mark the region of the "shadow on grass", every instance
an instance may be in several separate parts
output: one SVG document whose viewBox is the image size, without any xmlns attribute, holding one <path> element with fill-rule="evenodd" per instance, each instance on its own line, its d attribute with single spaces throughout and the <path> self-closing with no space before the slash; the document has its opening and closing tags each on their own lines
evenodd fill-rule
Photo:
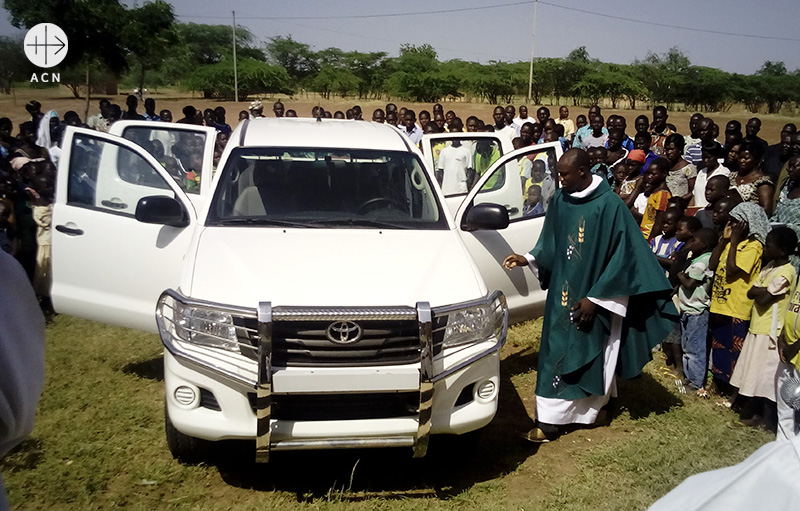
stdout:
<svg viewBox="0 0 800 511">
<path fill-rule="evenodd" d="M 30 470 L 35 469 L 44 457 L 44 443 L 41 439 L 34 437 L 29 437 L 12 449 L 0 462 L 0 467 L 3 471 L 26 470 Z"/>
<path fill-rule="evenodd" d="M 146 379 L 158 381 L 164 381 L 164 368 L 163 355 L 158 355 L 160 356 L 151 359 L 127 364 L 122 367 L 122 372 L 126 374 L 131 374 Z"/>
<path fill-rule="evenodd" d="M 379 497 L 383 499 L 402 499 L 427 498 L 450 499 L 479 482 L 495 479 L 514 470 L 537 451 L 537 446 L 524 441 L 520 435 L 531 428 L 533 424 L 516 389 L 509 378 L 519 370 L 527 371 L 536 354 L 510 358 L 512 363 L 501 363 L 501 379 L 498 414 L 489 426 L 479 431 L 459 436 L 432 436 L 427 456 L 421 459 L 412 459 L 410 449 L 272 452 L 269 465 L 252 463 L 255 451 L 255 442 L 228 441 L 219 443 L 216 447 L 213 461 L 224 481 L 233 486 L 261 491 L 285 491 L 295 494 L 299 502 L 327 499 L 346 501 L 360 501 Z"/>
<path fill-rule="evenodd" d="M 619 381 L 618 388 L 619 397 L 615 399 L 609 411 L 612 418 L 619 416 L 624 410 L 628 411 L 632 419 L 637 420 L 653 414 L 659 415 L 667 412 L 672 408 L 684 405 L 683 401 L 650 375 L 645 373 L 631 380 Z"/>
</svg>

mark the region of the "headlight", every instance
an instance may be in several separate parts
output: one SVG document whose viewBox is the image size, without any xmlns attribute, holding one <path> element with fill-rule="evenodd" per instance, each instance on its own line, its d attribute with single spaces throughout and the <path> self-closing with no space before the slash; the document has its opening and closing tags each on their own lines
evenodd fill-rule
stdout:
<svg viewBox="0 0 800 511">
<path fill-rule="evenodd" d="M 485 341 L 492 337 L 501 335 L 504 323 L 505 307 L 500 297 L 489 303 L 454 311 L 447 314 L 447 323 L 443 343 L 444 348 Z"/>
<path fill-rule="evenodd" d="M 174 316 L 175 324 L 175 333 L 182 340 L 204 346 L 224 349 L 232 351 L 239 351 L 235 327 L 232 316 L 228 313 L 208 308 L 185 306 L 179 302 L 175 302 Z"/>
</svg>

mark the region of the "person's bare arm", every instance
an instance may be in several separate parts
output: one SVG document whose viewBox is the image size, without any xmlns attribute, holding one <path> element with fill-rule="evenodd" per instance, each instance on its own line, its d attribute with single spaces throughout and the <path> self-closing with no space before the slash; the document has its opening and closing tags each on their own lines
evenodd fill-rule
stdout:
<svg viewBox="0 0 800 511">
<path fill-rule="evenodd" d="M 773 185 L 769 183 L 764 183 L 757 188 L 758 198 L 759 205 L 763 208 L 767 215 L 767 216 L 771 216 L 773 209 L 773 202 L 775 189 Z"/>
<path fill-rule="evenodd" d="M 712 253 L 712 254 L 709 260 L 709 268 L 712 270 L 716 270 L 720 262 L 722 252 L 723 252 L 725 247 L 729 242 L 729 237 L 726 237 L 725 231 L 724 231 Z"/>
<path fill-rule="evenodd" d="M 748 228 L 747 222 L 740 221 L 731 226 L 730 243 L 730 249 L 726 261 L 726 274 L 728 282 L 740 278 L 746 277 L 746 272 L 736 265 L 736 258 L 738 245 L 744 241 L 745 237 L 745 232 Z"/>
<path fill-rule="evenodd" d="M 687 272 L 678 272 L 677 277 L 681 286 L 686 288 L 691 291 L 698 287 L 702 282 L 698 280 L 692 278 L 688 276 Z"/>
<path fill-rule="evenodd" d="M 779 295 L 774 295 L 769 292 L 767 288 L 763 287 L 753 286 L 747 293 L 747 298 L 754 300 L 755 303 L 763 307 L 768 306 L 778 301 L 784 297 L 787 293 L 783 293 Z"/>
<path fill-rule="evenodd" d="M 662 233 L 663 227 L 663 219 L 665 215 L 665 211 L 657 211 L 653 226 L 648 237 L 648 241 L 652 239 L 656 236 Z"/>
</svg>

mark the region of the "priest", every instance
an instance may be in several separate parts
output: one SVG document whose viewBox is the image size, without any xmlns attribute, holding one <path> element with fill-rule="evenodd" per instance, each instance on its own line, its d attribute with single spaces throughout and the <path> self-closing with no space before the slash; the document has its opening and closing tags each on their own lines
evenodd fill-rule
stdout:
<svg viewBox="0 0 800 511">
<path fill-rule="evenodd" d="M 546 302 L 536 384 L 536 426 L 525 436 L 528 440 L 539 443 L 554 440 L 567 424 L 595 424 L 601 409 L 616 392 L 615 375 L 626 379 L 638 376 L 651 357 L 652 350 L 669 332 L 679 317 L 670 299 L 671 288 L 627 207 L 602 178 L 592 174 L 588 154 L 581 149 L 574 148 L 566 152 L 558 162 L 559 189 L 551 199 L 541 234 L 535 247 L 527 255 L 511 254 L 502 262 L 507 271 L 519 266 L 529 266 L 548 293 Z"/>
</svg>

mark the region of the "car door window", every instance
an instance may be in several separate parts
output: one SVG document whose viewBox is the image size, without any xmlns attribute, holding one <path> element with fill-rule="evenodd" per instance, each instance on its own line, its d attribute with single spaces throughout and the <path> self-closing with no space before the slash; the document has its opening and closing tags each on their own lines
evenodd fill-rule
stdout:
<svg viewBox="0 0 800 511">
<path fill-rule="evenodd" d="M 469 138 L 461 136 L 453 139 L 445 138 L 432 138 L 428 140 L 430 154 L 432 158 L 437 177 L 446 197 L 461 196 L 465 195 L 480 178 L 503 154 L 502 144 L 498 138 L 484 137 Z M 444 158 L 441 157 L 444 150 Z"/>
<path fill-rule="evenodd" d="M 205 133 L 159 126 L 156 122 L 151 126 L 131 126 L 124 129 L 121 136 L 139 145 L 155 157 L 185 192 L 195 194 L 200 193 L 200 184 L 203 171 L 207 134 Z"/>
<path fill-rule="evenodd" d="M 510 221 L 521 221 L 542 216 L 546 213 L 547 207 L 558 185 L 556 148 L 550 147 L 523 155 L 495 169 L 490 177 L 484 182 L 474 200 L 474 204 L 491 203 L 504 205 L 508 209 Z"/>
<path fill-rule="evenodd" d="M 168 184 L 150 163 L 135 152 L 122 145 L 90 135 L 77 133 L 72 140 L 67 196 L 67 203 L 74 206 L 91 208 L 134 217 L 138 200 L 146 196 L 159 195 L 174 197 L 174 193 Z"/>
</svg>

